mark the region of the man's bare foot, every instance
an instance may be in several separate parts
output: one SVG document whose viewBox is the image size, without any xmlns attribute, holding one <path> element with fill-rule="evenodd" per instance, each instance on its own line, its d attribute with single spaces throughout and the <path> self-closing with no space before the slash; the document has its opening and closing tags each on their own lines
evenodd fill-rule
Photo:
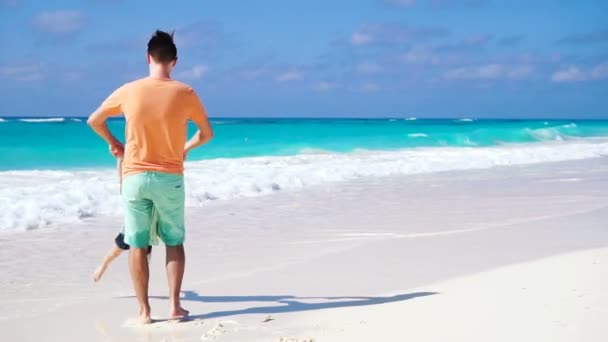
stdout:
<svg viewBox="0 0 608 342">
<path fill-rule="evenodd" d="M 146 324 L 151 324 L 153 322 L 150 316 L 148 315 L 146 316 L 140 316 L 138 319 L 138 323 L 145 325 Z"/>
<path fill-rule="evenodd" d="M 189 315 L 189 311 L 181 307 L 180 306 L 177 310 L 175 309 L 171 310 L 170 317 L 171 320 L 181 320 L 185 318 Z"/>
<path fill-rule="evenodd" d="M 146 316 L 139 316 L 137 317 L 130 318 L 125 322 L 125 326 L 132 327 L 136 327 L 138 326 L 150 324 L 154 322 L 151 318 L 150 316 L 144 317 Z"/>
<path fill-rule="evenodd" d="M 94 271 L 93 275 L 94 281 L 97 282 L 100 280 L 104 273 L 107 267 L 105 265 L 101 265 Z"/>
<path fill-rule="evenodd" d="M 148 308 L 146 309 L 142 308 L 141 310 L 140 308 L 140 313 L 138 319 L 138 323 L 143 324 L 151 324 L 152 322 L 150 311 L 150 309 Z"/>
</svg>

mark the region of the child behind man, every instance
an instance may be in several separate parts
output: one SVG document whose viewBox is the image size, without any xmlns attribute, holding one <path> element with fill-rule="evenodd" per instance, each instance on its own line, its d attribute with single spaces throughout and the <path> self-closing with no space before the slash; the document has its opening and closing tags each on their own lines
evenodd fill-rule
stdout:
<svg viewBox="0 0 608 342">
<path fill-rule="evenodd" d="M 103 259 L 101 263 L 96 269 L 93 274 L 94 281 L 98 282 L 101 278 L 109 266 L 116 258 L 122 254 L 122 252 L 130 249 L 129 245 L 125 243 L 124 238 L 124 225 L 123 228 L 115 238 L 115 245 L 107 253 Z M 122 159 L 117 159 L 117 167 L 121 193 L 122 191 Z M 151 240 L 151 244 L 157 244 L 156 235 L 157 229 L 151 229 L 152 233 Z M 150 245 L 147 250 L 148 260 L 149 261 L 151 257 L 152 246 Z M 155 227 L 158 221 L 154 219 L 152 223 Z"/>
</svg>

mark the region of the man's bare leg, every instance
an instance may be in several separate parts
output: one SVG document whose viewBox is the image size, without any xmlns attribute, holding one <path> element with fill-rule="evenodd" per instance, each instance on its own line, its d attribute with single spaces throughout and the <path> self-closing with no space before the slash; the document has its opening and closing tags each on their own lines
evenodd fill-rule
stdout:
<svg viewBox="0 0 608 342">
<path fill-rule="evenodd" d="M 94 281 L 96 282 L 100 280 L 110 263 L 115 259 L 122 253 L 121 249 L 115 246 L 107 253 L 102 262 L 93 273 Z"/>
<path fill-rule="evenodd" d="M 134 288 L 140 308 L 139 317 L 140 323 L 146 324 L 151 323 L 151 313 L 148 295 L 149 271 L 147 256 L 147 248 L 131 248 L 129 256 L 129 267 Z"/>
<path fill-rule="evenodd" d="M 189 312 L 181 307 L 180 298 L 181 287 L 185 268 L 185 253 L 182 245 L 172 247 L 168 246 L 166 248 L 166 267 L 169 289 L 170 313 L 170 317 L 173 319 L 178 319 L 186 317 Z"/>
</svg>

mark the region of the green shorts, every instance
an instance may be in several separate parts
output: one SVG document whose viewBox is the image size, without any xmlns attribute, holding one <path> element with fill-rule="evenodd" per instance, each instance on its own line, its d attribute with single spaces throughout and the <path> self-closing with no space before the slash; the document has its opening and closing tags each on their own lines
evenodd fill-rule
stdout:
<svg viewBox="0 0 608 342">
<path fill-rule="evenodd" d="M 178 246 L 184 244 L 185 234 L 184 216 L 185 208 L 185 197 L 184 180 L 182 175 L 157 172 L 144 172 L 124 177 L 122 187 L 122 196 L 124 207 L 125 233 L 125 242 L 133 248 L 147 248 L 150 244 L 152 222 L 156 212 L 158 235 L 167 246 Z"/>
</svg>

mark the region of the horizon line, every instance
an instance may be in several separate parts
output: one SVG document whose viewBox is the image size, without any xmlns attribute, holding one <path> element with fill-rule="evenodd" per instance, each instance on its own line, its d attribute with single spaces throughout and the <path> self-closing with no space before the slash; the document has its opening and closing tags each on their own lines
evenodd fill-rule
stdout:
<svg viewBox="0 0 608 342">
<path fill-rule="evenodd" d="M 542 116 L 522 117 L 501 117 L 479 116 L 455 116 L 451 117 L 431 116 L 379 116 L 375 117 L 369 116 L 209 116 L 210 120 L 224 119 L 243 120 L 266 120 L 270 119 L 285 120 L 293 119 L 308 120 L 321 120 L 325 119 L 332 120 L 388 120 L 392 119 L 405 120 L 455 120 L 460 119 L 483 120 L 608 120 L 608 115 L 596 117 L 587 116 L 581 117 Z M 44 116 L 28 115 L 23 116 L 19 115 L 0 115 L 0 118 L 8 119 L 85 119 L 89 116 L 68 115 L 62 116 L 42 115 Z M 124 116 L 108 117 L 109 120 L 125 120 Z"/>
</svg>

